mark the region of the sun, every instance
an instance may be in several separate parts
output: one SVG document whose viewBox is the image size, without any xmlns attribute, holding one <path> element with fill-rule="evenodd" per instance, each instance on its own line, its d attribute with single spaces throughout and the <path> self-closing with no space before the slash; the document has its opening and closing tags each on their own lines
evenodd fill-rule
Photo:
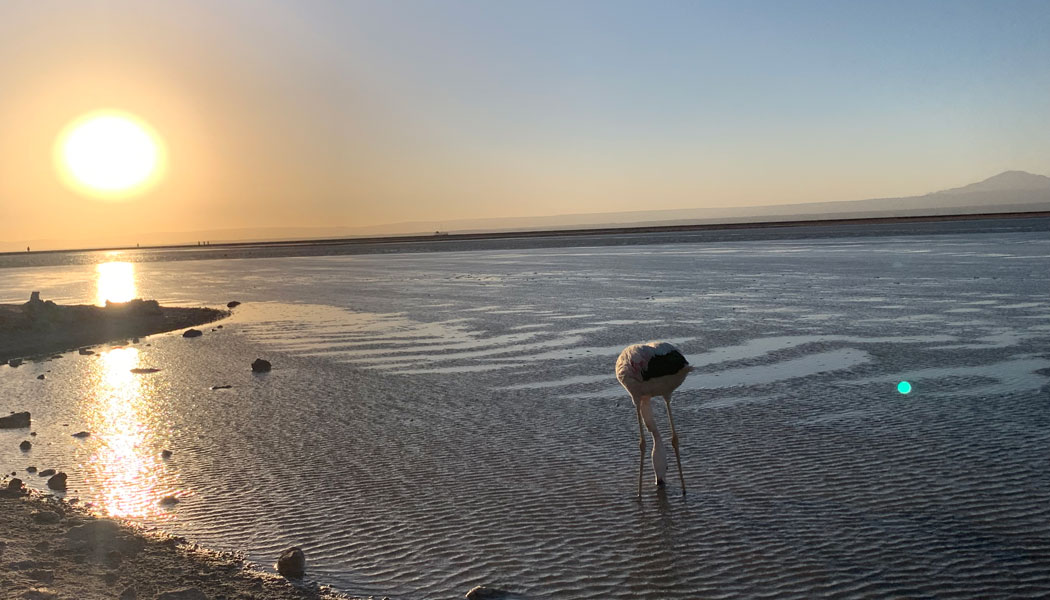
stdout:
<svg viewBox="0 0 1050 600">
<path fill-rule="evenodd" d="M 113 110 L 94 111 L 73 121 L 59 135 L 55 148 L 55 161 L 63 180 L 76 191 L 103 198 L 122 199 L 141 193 L 156 183 L 164 173 L 165 155 L 162 141 L 147 123 L 132 114 Z"/>
</svg>

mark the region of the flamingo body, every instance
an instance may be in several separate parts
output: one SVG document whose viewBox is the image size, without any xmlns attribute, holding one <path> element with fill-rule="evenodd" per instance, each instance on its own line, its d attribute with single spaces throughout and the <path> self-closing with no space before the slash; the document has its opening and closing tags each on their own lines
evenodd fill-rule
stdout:
<svg viewBox="0 0 1050 600">
<path fill-rule="evenodd" d="M 652 342 L 627 346 L 618 357 L 615 370 L 617 379 L 630 395 L 635 406 L 639 424 L 641 458 L 639 465 L 639 497 L 641 493 L 645 448 L 646 444 L 642 427 L 648 429 L 653 439 L 652 459 L 657 485 L 663 486 L 666 470 L 666 455 L 661 436 L 653 415 L 650 401 L 653 396 L 661 396 L 665 399 L 672 435 L 672 445 L 675 451 L 683 494 L 685 494 L 684 478 L 682 472 L 678 439 L 675 429 L 670 404 L 672 395 L 693 369 L 679 350 L 672 344 L 665 342 Z"/>
</svg>

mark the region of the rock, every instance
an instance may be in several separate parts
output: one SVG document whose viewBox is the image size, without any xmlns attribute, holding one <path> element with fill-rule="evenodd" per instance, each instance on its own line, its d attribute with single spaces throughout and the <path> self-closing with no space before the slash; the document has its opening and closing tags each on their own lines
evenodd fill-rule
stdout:
<svg viewBox="0 0 1050 600">
<path fill-rule="evenodd" d="M 297 547 L 292 547 L 282 552 L 279 556 L 275 566 L 278 573 L 287 578 L 302 578 L 305 572 L 305 556 L 302 550 Z"/>
<path fill-rule="evenodd" d="M 216 327 L 218 329 L 223 329 L 223 325 L 222 326 L 221 324 Z"/>
<path fill-rule="evenodd" d="M 233 385 L 216 385 L 210 387 L 210 390 L 215 391 L 213 390 L 218 390 L 231 389 Z"/>
<path fill-rule="evenodd" d="M 58 491 L 66 491 L 67 487 L 67 475 L 62 472 L 58 472 L 47 480 L 47 485 L 50 489 Z"/>
<path fill-rule="evenodd" d="M 267 372 L 271 371 L 271 364 L 269 361 L 259 358 L 257 358 L 251 365 L 252 371 L 258 373 Z"/>
<path fill-rule="evenodd" d="M 167 495 L 162 498 L 158 503 L 162 506 L 173 506 L 179 502 L 178 498 L 173 495 Z"/>
<path fill-rule="evenodd" d="M 25 440 L 21 442 L 19 446 L 20 450 L 24 452 L 28 452 L 32 447 L 32 443 L 29 440 Z"/>
<path fill-rule="evenodd" d="M 39 380 L 43 380 L 46 379 L 45 375 L 43 374 L 41 374 L 37 376 L 38 381 Z"/>
<path fill-rule="evenodd" d="M 159 372 L 161 369 L 157 368 L 137 367 L 138 368 L 133 368 L 129 371 L 134 374 L 146 374 Z"/>
<path fill-rule="evenodd" d="M 24 492 L 24 484 L 22 480 L 18 478 L 12 478 L 8 483 L 7 487 L 4 491 L 6 496 L 21 496 Z"/>
<path fill-rule="evenodd" d="M 240 305 L 242 303 L 238 301 L 231 301 L 227 303 L 227 307 L 232 309 Z"/>
<path fill-rule="evenodd" d="M 0 429 L 29 428 L 31 423 L 31 416 L 29 412 L 19 412 L 4 417 L 0 417 Z"/>
<path fill-rule="evenodd" d="M 58 523 L 61 519 L 61 515 L 55 512 L 46 510 L 38 510 L 32 512 L 30 516 L 36 522 L 42 524 L 51 524 Z"/>
<path fill-rule="evenodd" d="M 85 431 L 81 431 L 71 435 L 74 437 L 80 439 L 84 439 L 91 436 L 90 432 Z"/>
<path fill-rule="evenodd" d="M 516 597 L 516 595 L 500 589 L 483 586 L 476 586 L 466 593 L 467 600 L 509 600 Z"/>
<path fill-rule="evenodd" d="M 93 355 L 94 353 L 95 352 L 87 348 L 81 348 L 77 350 L 80 355 Z"/>
<path fill-rule="evenodd" d="M 8 361 L 8 365 L 13 368 L 17 368 L 18 367 L 23 363 L 23 359 L 19 358 L 13 358 Z"/>
<path fill-rule="evenodd" d="M 132 337 L 132 344 L 136 344 L 140 343 L 140 339 L 138 337 L 134 337 L 133 339 Z"/>
<path fill-rule="evenodd" d="M 168 450 L 163 450 L 161 453 L 161 458 L 164 459 L 168 459 L 173 455 L 172 451 Z"/>
<path fill-rule="evenodd" d="M 36 473 L 37 469 L 35 466 L 29 466 L 25 468 L 26 472 L 32 474 L 32 473 Z"/>
<path fill-rule="evenodd" d="M 49 468 L 39 472 L 38 475 L 41 477 L 49 477 L 56 474 L 56 470 L 54 469 Z"/>
<path fill-rule="evenodd" d="M 54 359 L 61 359 L 62 357 L 62 355 L 52 355 L 51 358 Z"/>
<path fill-rule="evenodd" d="M 204 334 L 199 330 L 190 328 L 183 333 L 183 338 L 193 338 L 202 336 Z"/>
<path fill-rule="evenodd" d="M 208 598 L 201 590 L 194 588 L 185 588 L 185 589 L 163 592 L 156 596 L 156 600 L 208 600 Z"/>
</svg>

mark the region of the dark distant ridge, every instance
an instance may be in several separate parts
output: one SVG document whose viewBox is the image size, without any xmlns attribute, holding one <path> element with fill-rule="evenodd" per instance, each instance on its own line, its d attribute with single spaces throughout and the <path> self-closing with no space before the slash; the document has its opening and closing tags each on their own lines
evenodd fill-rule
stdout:
<svg viewBox="0 0 1050 600">
<path fill-rule="evenodd" d="M 982 181 L 961 187 L 935 192 L 935 194 L 960 194 L 994 192 L 1020 192 L 1024 191 L 1037 192 L 1043 192 L 1050 191 L 1050 177 L 1019 171 L 1011 170 L 999 174 Z"/>
<path fill-rule="evenodd" d="M 1050 177 L 1014 170 L 1001 173 L 976 183 L 919 196 L 781 205 L 574 214 L 537 217 L 496 218 L 406 222 L 367 227 L 322 227 L 231 229 L 189 232 L 156 233 L 95 241 L 81 240 L 40 240 L 0 244 L 0 251 L 19 251 L 29 245 L 36 249 L 104 246 L 121 247 L 175 245 L 194 245 L 196 240 L 208 240 L 214 243 L 366 238 L 444 233 L 497 233 L 521 231 L 563 231 L 567 230 L 628 227 L 654 227 L 843 219 L 856 219 L 1041 212 L 1050 211 Z"/>
</svg>

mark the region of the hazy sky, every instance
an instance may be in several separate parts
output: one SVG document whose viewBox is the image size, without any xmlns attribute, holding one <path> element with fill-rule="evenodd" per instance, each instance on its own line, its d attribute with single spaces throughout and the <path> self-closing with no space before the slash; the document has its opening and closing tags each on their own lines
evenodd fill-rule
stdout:
<svg viewBox="0 0 1050 600">
<path fill-rule="evenodd" d="M 1011 168 L 1050 174 L 1050 2 L 1040 1 L 853 2 L 373 1 L 270 1 L 262 0 L 17 2 L 0 3 L 0 241 L 39 239 L 108 239 L 112 233 L 276 226 L 360 226 L 402 221 L 789 203 L 919 194 L 972 182 Z M 61 128 L 83 113 L 100 108 L 121 108 L 149 122 L 165 141 L 171 164 L 163 182 L 145 194 L 121 203 L 85 198 L 63 186 L 52 162 L 52 147 Z"/>
</svg>

